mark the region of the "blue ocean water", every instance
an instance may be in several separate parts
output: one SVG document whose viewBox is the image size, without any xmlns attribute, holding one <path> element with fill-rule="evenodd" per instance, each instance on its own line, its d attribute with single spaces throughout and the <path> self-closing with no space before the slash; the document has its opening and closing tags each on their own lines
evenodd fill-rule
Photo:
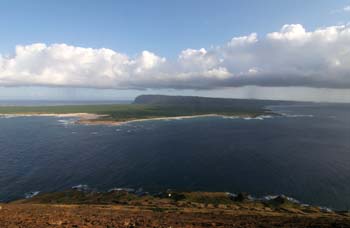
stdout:
<svg viewBox="0 0 350 228">
<path fill-rule="evenodd" d="M 295 198 L 305 203 L 320 205 L 338 209 L 350 209 L 350 105 L 342 104 L 311 104 L 269 107 L 277 112 L 284 113 L 279 117 L 271 117 L 252 119 L 210 117 L 189 119 L 136 122 L 118 126 L 89 126 L 72 124 L 73 118 L 43 117 L 28 117 L 0 118 L 0 199 L 5 201 L 24 197 L 26 193 L 37 191 L 56 191 L 66 189 L 79 184 L 85 184 L 100 190 L 107 190 L 114 187 L 123 187 L 142 188 L 149 191 L 157 191 L 165 189 L 246 192 L 257 196 L 269 194 L 284 194 Z"/>
</svg>

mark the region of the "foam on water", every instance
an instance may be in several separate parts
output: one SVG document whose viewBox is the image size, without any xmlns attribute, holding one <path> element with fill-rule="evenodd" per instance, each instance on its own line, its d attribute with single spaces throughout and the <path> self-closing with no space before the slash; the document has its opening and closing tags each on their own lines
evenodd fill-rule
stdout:
<svg viewBox="0 0 350 228">
<path fill-rule="evenodd" d="M 20 117 L 20 116 L 9 114 L 0 114 L 0 118 L 8 119 L 13 118 Z"/>
<path fill-rule="evenodd" d="M 314 116 L 315 115 L 309 114 L 293 114 L 281 113 L 282 116 L 290 118 L 313 118 Z"/>
<path fill-rule="evenodd" d="M 41 192 L 39 191 L 35 191 L 31 192 L 25 193 L 25 198 L 28 199 L 33 197 L 39 194 Z"/>
<path fill-rule="evenodd" d="M 74 124 L 76 121 L 76 119 L 59 119 L 58 122 L 63 125 L 65 126 Z"/>
</svg>

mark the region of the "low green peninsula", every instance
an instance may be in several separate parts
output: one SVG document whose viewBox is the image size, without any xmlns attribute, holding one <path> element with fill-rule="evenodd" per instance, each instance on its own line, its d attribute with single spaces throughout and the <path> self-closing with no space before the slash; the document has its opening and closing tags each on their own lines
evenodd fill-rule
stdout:
<svg viewBox="0 0 350 228">
<path fill-rule="evenodd" d="M 79 123 L 90 124 L 114 124 L 130 121 L 135 121 L 151 119 L 176 118 L 182 117 L 189 118 L 196 116 L 210 116 L 214 115 L 221 116 L 229 116 L 256 117 L 262 115 L 269 115 L 274 114 L 265 107 L 271 105 L 287 104 L 288 102 L 281 101 L 238 99 L 212 98 L 203 97 L 181 96 L 149 95 L 141 95 L 136 98 L 132 104 L 116 104 L 94 105 L 74 105 L 52 106 L 0 106 L 0 115 L 69 115 L 81 117 Z"/>
</svg>

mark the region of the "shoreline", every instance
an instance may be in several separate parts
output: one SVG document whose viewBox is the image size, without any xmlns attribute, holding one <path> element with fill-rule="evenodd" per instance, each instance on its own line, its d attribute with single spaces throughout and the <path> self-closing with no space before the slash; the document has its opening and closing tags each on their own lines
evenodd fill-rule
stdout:
<svg viewBox="0 0 350 228">
<path fill-rule="evenodd" d="M 75 117 L 88 120 L 98 119 L 102 117 L 106 117 L 108 115 L 102 115 L 90 113 L 61 113 L 63 114 L 55 113 L 18 113 L 8 114 L 0 113 L 0 117 L 8 118 L 17 117 L 60 117 L 64 118 Z"/>
<path fill-rule="evenodd" d="M 301 204 L 292 198 L 282 195 L 273 195 L 262 198 L 252 198 L 248 193 L 210 192 L 204 192 L 196 191 L 192 192 L 174 191 L 169 190 L 153 194 L 127 188 L 115 188 L 105 192 L 91 191 L 81 184 L 82 189 L 76 187 L 67 191 L 38 194 L 33 197 L 0 204 L 0 227 L 6 227 L 20 224 L 27 228 L 48 227 L 125 227 L 131 228 L 138 227 L 191 227 L 195 228 L 218 227 L 226 228 L 233 227 L 249 228 L 268 227 L 302 228 L 309 227 L 349 227 L 350 221 L 349 211 L 336 211 L 321 207 Z"/>
<path fill-rule="evenodd" d="M 81 119 L 76 122 L 76 123 L 80 124 L 93 125 L 105 125 L 116 126 L 130 123 L 139 122 L 149 121 L 170 120 L 174 120 L 191 119 L 195 118 L 212 117 L 233 118 L 257 118 L 254 116 L 255 117 L 248 115 L 238 115 L 232 116 L 216 114 L 203 114 L 201 115 L 193 115 L 179 116 L 159 117 L 144 118 L 121 121 L 111 120 L 105 120 L 97 118 L 98 119 Z"/>
<path fill-rule="evenodd" d="M 23 113 L 6 114 L 0 113 L 0 117 L 6 118 L 21 117 L 45 117 L 78 118 L 78 120 L 74 122 L 75 124 L 92 125 L 98 125 L 117 126 L 130 123 L 139 122 L 149 121 L 170 120 L 177 120 L 198 118 L 209 117 L 215 117 L 230 118 L 234 119 L 238 118 L 255 119 L 259 119 L 270 118 L 275 113 L 269 113 L 257 115 L 251 115 L 247 114 L 235 115 L 211 114 L 188 115 L 180 116 L 156 117 L 145 118 L 125 120 L 116 120 L 102 119 L 105 117 L 109 117 L 109 115 L 105 115 L 89 113 L 64 113 L 60 114 L 56 113 Z"/>
</svg>

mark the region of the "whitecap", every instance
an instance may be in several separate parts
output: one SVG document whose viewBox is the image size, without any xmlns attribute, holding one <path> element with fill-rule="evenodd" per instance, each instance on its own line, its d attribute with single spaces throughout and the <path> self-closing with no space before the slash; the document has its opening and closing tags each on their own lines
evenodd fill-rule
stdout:
<svg viewBox="0 0 350 228">
<path fill-rule="evenodd" d="M 292 197 L 287 197 L 289 196 L 281 195 L 284 197 L 289 201 L 297 204 L 300 204 L 300 201 Z"/>
<path fill-rule="evenodd" d="M 290 118 L 313 118 L 314 116 L 315 115 L 309 114 L 291 114 L 281 113 L 282 116 Z"/>
<path fill-rule="evenodd" d="M 329 213 L 333 212 L 333 210 L 327 207 L 321 207 L 323 206 L 319 207 L 318 208 L 323 212 Z"/>
<path fill-rule="evenodd" d="M 271 119 L 275 117 L 276 116 L 270 115 L 263 115 L 259 116 L 260 118 L 265 119 Z"/>
<path fill-rule="evenodd" d="M 263 201 L 267 201 L 275 199 L 279 196 L 277 195 L 268 195 L 264 196 L 260 199 Z"/>
<path fill-rule="evenodd" d="M 223 119 L 239 119 L 239 117 L 237 116 L 222 116 Z"/>
<path fill-rule="evenodd" d="M 275 118 L 275 116 L 271 115 L 261 115 L 259 116 L 253 117 L 249 117 L 233 116 L 221 116 L 221 118 L 226 119 L 236 119 L 251 120 L 262 120 Z"/>
<path fill-rule="evenodd" d="M 73 186 L 72 189 L 79 191 L 86 191 L 90 189 L 88 185 L 84 184 L 78 184 L 80 185 Z"/>
<path fill-rule="evenodd" d="M 70 125 L 75 123 L 75 120 L 71 119 L 60 119 L 57 121 L 63 125 L 66 125 L 64 126 Z"/>
<path fill-rule="evenodd" d="M 39 194 L 41 192 L 39 191 L 35 191 L 31 192 L 25 193 L 25 198 L 28 199 L 33 197 Z"/>
<path fill-rule="evenodd" d="M 1 118 L 7 119 L 19 117 L 20 116 L 8 114 L 1 114 L 0 117 Z"/>
</svg>

